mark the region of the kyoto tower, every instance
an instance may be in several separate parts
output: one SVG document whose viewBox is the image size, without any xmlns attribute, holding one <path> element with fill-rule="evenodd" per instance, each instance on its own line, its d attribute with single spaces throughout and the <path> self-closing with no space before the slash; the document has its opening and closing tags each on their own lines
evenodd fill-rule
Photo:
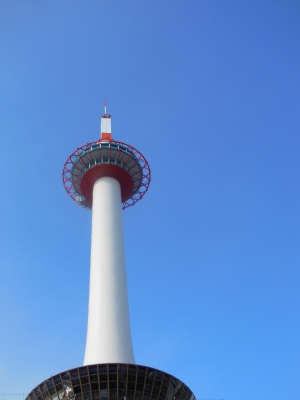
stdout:
<svg viewBox="0 0 300 400">
<path fill-rule="evenodd" d="M 101 120 L 101 139 L 78 148 L 68 157 L 63 169 L 63 184 L 68 194 L 77 204 L 92 211 L 92 225 L 88 317 L 86 347 L 83 366 L 60 373 L 44 381 L 29 393 L 26 400 L 155 400 L 195 400 L 194 395 L 186 385 L 175 377 L 157 369 L 135 364 L 130 327 L 123 232 L 122 210 L 133 205 L 144 196 L 148 189 L 151 178 L 150 168 L 144 156 L 134 147 L 112 139 L 111 116 L 106 113 L 106 103 Z"/>
</svg>

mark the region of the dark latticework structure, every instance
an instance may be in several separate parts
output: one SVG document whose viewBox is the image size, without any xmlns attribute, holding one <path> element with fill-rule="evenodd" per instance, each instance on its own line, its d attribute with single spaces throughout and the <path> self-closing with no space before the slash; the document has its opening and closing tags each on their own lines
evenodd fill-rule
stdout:
<svg viewBox="0 0 300 400">
<path fill-rule="evenodd" d="M 29 393 L 25 400 L 102 400 L 196 400 L 190 389 L 182 382 L 178 379 L 166 373 L 159 370 L 143 366 L 128 364 L 98 364 L 94 365 L 84 366 L 60 373 L 44 381 Z"/>
</svg>

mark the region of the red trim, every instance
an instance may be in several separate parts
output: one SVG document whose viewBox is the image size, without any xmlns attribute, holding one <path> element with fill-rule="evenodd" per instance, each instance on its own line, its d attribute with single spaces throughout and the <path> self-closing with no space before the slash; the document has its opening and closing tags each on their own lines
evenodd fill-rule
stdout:
<svg viewBox="0 0 300 400">
<path fill-rule="evenodd" d="M 110 140 L 108 141 L 112 140 L 112 134 L 110 133 L 102 132 L 101 136 L 101 140 Z"/>
<path fill-rule="evenodd" d="M 92 205 L 93 197 L 93 186 L 96 181 L 97 180 L 103 177 L 111 177 L 115 179 L 120 183 L 121 189 L 121 193 L 122 203 L 123 203 L 130 198 L 133 192 L 134 187 L 132 179 L 128 172 L 119 166 L 107 164 L 107 165 L 103 164 L 94 167 L 87 171 L 82 178 L 80 185 L 81 192 L 88 202 Z"/>
</svg>

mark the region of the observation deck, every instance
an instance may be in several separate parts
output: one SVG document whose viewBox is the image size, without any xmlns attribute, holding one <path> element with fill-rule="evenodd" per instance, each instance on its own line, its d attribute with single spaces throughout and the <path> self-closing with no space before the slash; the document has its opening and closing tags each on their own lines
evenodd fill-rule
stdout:
<svg viewBox="0 0 300 400">
<path fill-rule="evenodd" d="M 117 179 L 121 187 L 122 209 L 133 205 L 142 198 L 148 189 L 151 179 L 151 172 L 147 161 L 141 153 L 133 147 L 122 142 L 116 141 L 112 139 L 102 139 L 98 141 L 89 143 L 76 149 L 75 152 L 70 155 L 63 168 L 63 184 L 69 196 L 78 204 L 88 209 L 92 209 L 93 197 L 93 185 L 100 177 L 111 177 Z"/>
</svg>

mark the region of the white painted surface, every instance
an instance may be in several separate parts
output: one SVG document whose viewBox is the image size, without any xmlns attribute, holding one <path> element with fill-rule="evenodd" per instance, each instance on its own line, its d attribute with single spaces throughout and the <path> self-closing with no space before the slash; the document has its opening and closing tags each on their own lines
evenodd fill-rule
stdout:
<svg viewBox="0 0 300 400">
<path fill-rule="evenodd" d="M 111 133 L 111 118 L 109 117 L 102 117 L 101 120 L 101 134 L 104 133 Z"/>
<path fill-rule="evenodd" d="M 126 274 L 121 202 L 121 189 L 118 181 L 108 176 L 95 181 L 93 192 L 91 256 L 89 302 L 87 338 L 84 365 L 99 363 L 135 363 L 132 344 L 129 316 Z"/>
</svg>

